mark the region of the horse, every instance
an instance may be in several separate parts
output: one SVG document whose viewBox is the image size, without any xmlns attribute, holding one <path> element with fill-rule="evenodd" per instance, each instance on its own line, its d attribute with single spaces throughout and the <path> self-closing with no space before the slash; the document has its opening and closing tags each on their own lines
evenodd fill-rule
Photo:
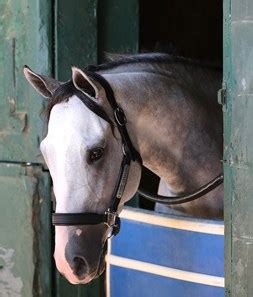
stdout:
<svg viewBox="0 0 253 297">
<path fill-rule="evenodd" d="M 95 72 L 108 82 L 113 92 L 118 105 L 124 112 L 127 120 L 126 127 L 133 146 L 140 154 L 144 166 L 161 178 L 160 194 L 176 195 L 191 191 L 203 185 L 222 171 L 222 111 L 216 100 L 217 91 L 221 86 L 221 69 L 209 66 L 204 66 L 197 62 L 181 57 L 174 57 L 164 54 L 152 53 L 125 56 L 94 67 Z M 40 149 L 51 174 L 56 202 L 56 213 L 70 214 L 75 213 L 90 213 L 103 214 L 111 204 L 112 192 L 117 181 L 123 155 L 121 135 L 116 127 L 114 114 L 108 100 L 105 87 L 85 69 L 72 66 L 72 79 L 64 82 L 33 72 L 29 67 L 25 65 L 24 74 L 29 83 L 46 99 L 47 134 L 40 144 Z M 57 268 L 72 284 L 85 284 L 97 277 L 103 272 L 105 265 L 105 243 L 109 235 L 106 223 L 93 225 L 55 226 L 55 249 L 54 256 Z M 165 207 L 156 206 L 163 212 L 173 212 L 197 217 L 221 219 L 223 215 L 223 188 L 220 186 L 200 199 L 180 205 Z M 117 211 L 119 215 L 125 203 L 137 192 L 141 177 L 141 163 L 131 162 L 128 176 Z"/>
</svg>

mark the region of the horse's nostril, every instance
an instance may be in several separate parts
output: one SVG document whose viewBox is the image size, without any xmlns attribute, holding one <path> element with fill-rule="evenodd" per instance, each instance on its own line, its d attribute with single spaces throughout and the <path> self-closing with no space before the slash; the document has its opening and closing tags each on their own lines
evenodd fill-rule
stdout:
<svg viewBox="0 0 253 297">
<path fill-rule="evenodd" d="M 73 268 L 72 266 L 73 271 L 78 278 L 82 278 L 87 274 L 88 270 L 88 266 L 84 258 L 80 257 L 74 257 L 73 262 Z"/>
</svg>

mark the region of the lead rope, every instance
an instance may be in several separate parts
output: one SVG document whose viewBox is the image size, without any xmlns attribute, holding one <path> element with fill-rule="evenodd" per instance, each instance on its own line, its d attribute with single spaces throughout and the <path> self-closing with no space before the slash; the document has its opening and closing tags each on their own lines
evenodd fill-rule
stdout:
<svg viewBox="0 0 253 297">
<path fill-rule="evenodd" d="M 195 200 L 208 193 L 223 183 L 224 177 L 223 179 L 223 174 L 220 174 L 212 180 L 206 184 L 194 191 L 180 195 L 174 196 L 164 196 L 152 193 L 147 192 L 146 190 L 141 187 L 139 187 L 138 192 L 140 194 L 145 198 L 153 202 L 165 204 L 170 205 L 176 205 L 188 202 Z"/>
</svg>

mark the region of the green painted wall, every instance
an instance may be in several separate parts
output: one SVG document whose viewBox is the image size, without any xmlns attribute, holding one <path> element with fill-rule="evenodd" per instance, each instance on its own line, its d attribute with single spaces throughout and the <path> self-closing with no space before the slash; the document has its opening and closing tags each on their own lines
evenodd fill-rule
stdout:
<svg viewBox="0 0 253 297">
<path fill-rule="evenodd" d="M 39 72 L 51 73 L 52 50 L 51 17 L 51 1 L 29 0 L 0 0 L 0 134 L 0 296 L 21 297 L 51 297 L 52 288 L 51 265 L 52 261 L 51 256 L 50 189 L 50 181 L 49 174 L 43 171 L 42 167 L 35 164 L 42 163 L 38 148 L 42 133 L 43 123 L 39 116 L 42 106 L 42 101 L 32 88 L 28 87 L 27 83 L 24 78 L 22 69 L 24 64 L 28 64 Z M 30 166 L 25 165 L 28 161 Z"/>
<path fill-rule="evenodd" d="M 224 113 L 224 123 L 225 141 L 224 148 L 225 198 L 226 267 L 226 296 L 233 297 L 249 297 L 253 296 L 253 185 L 253 115 L 253 4 L 251 0 L 224 0 L 224 87 L 226 87 L 226 103 L 223 107 Z"/>
</svg>

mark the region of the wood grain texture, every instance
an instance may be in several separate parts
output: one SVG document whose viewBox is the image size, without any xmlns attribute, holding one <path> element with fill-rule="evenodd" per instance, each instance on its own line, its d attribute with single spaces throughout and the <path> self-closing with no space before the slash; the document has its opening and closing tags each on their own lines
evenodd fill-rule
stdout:
<svg viewBox="0 0 253 297">
<path fill-rule="evenodd" d="M 43 125 L 43 121 L 39 117 L 43 103 L 43 101 L 28 84 L 23 74 L 23 67 L 26 63 L 37 72 L 47 74 L 51 74 L 52 46 L 51 21 L 51 1 L 27 0 L 12 0 L 0 2 L 0 65 L 0 114 L 0 160 L 7 161 L 33 162 L 38 163 L 43 162 L 39 155 L 39 141 Z"/>
<path fill-rule="evenodd" d="M 253 274 L 253 202 L 252 198 L 253 188 L 252 177 L 253 179 L 253 140 L 252 133 L 253 119 L 252 115 L 253 111 L 253 68 L 251 67 L 253 59 L 253 6 L 251 1 L 245 0 L 241 1 L 231 0 L 224 1 L 224 85 L 226 88 L 226 103 L 223 107 L 224 113 L 224 143 L 225 201 L 226 255 L 226 296 L 233 297 L 237 296 L 244 297 L 252 296 L 253 288 L 252 278 Z"/>
</svg>

